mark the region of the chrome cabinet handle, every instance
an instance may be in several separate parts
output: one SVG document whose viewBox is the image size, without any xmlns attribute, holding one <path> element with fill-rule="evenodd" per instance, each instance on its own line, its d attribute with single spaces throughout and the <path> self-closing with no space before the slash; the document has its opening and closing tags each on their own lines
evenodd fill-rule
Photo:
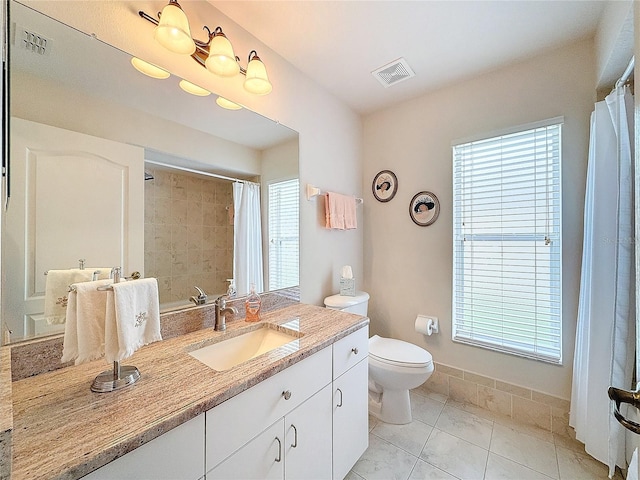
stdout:
<svg viewBox="0 0 640 480">
<path fill-rule="evenodd" d="M 292 448 L 296 448 L 297 446 L 298 441 L 297 438 L 297 428 L 292 424 L 291 426 L 294 430 L 294 443 L 292 444 L 291 445 Z"/>
<path fill-rule="evenodd" d="M 351 351 L 356 355 L 357 355 L 359 351 L 357 347 L 353 347 Z"/>
<path fill-rule="evenodd" d="M 627 403 L 637 408 L 640 408 L 640 391 L 628 391 L 609 386 L 608 393 L 609 398 L 615 402 L 614 415 L 617 420 L 626 428 L 636 434 L 640 434 L 640 424 L 627 419 L 622 415 L 619 409 L 621 403 Z"/>
<path fill-rule="evenodd" d="M 288 390 L 282 392 L 282 396 L 285 400 L 289 400 L 291 397 L 291 392 Z"/>
<path fill-rule="evenodd" d="M 278 455 L 275 460 L 275 462 L 281 462 L 282 458 L 281 452 L 282 448 L 282 444 L 279 438 L 277 437 L 275 437 L 275 439 L 278 443 Z"/>
<path fill-rule="evenodd" d="M 340 388 L 335 389 L 340 393 L 340 401 L 337 407 L 342 407 L 343 403 L 343 394 Z"/>
</svg>

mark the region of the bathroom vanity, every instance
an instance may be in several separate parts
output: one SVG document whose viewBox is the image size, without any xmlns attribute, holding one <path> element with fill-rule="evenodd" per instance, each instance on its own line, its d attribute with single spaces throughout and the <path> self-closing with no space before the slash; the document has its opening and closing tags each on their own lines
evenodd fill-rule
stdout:
<svg viewBox="0 0 640 480">
<path fill-rule="evenodd" d="M 205 329 L 144 347 L 124 362 L 138 367 L 143 377 L 134 385 L 116 392 L 97 394 L 88 390 L 93 377 L 106 368 L 103 360 L 74 366 L 13 382 L 13 434 L 12 479 L 73 479 L 83 477 L 91 480 L 121 478 L 188 479 L 263 478 L 343 478 L 368 446 L 367 386 L 368 318 L 300 303 L 264 315 L 260 324 L 250 324 L 240 320 L 230 321 L 226 333 Z M 296 340 L 223 371 L 216 371 L 189 354 L 194 351 L 254 329 L 262 328 L 266 322 L 270 328 L 297 330 L 299 335 Z"/>
</svg>

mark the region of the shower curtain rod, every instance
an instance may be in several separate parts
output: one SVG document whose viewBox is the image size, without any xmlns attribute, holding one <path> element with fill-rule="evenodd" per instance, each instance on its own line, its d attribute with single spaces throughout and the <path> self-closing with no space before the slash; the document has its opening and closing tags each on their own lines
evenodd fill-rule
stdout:
<svg viewBox="0 0 640 480">
<path fill-rule="evenodd" d="M 627 67 L 624 72 L 620 78 L 615 84 L 616 88 L 623 85 L 629 78 L 634 69 L 635 60 L 635 56 L 632 56 L 630 61 Z"/>
<path fill-rule="evenodd" d="M 219 179 L 248 184 L 256 184 L 258 183 L 236 178 L 213 173 L 206 172 L 194 169 L 164 163 L 151 160 L 145 160 L 145 163 L 148 163 L 160 166 L 183 171 L 207 176 L 212 177 Z"/>
</svg>

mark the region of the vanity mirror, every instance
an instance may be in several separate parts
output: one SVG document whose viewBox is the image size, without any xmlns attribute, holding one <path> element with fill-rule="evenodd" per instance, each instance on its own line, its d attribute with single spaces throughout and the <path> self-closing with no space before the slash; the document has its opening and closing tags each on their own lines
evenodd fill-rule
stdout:
<svg viewBox="0 0 640 480">
<path fill-rule="evenodd" d="M 63 331 L 63 325 L 49 325 L 43 317 L 47 270 L 77 268 L 81 258 L 88 268 L 122 266 L 125 276 L 135 271 L 158 278 L 162 305 L 189 306 L 189 297 L 199 295 L 194 286 L 200 287 L 212 298 L 226 291 L 227 280 L 233 277 L 233 254 L 246 247 L 234 247 L 234 187 L 256 184 L 260 185 L 260 210 L 255 221 L 261 220 L 264 291 L 293 286 L 297 283 L 298 256 L 297 223 L 298 134 L 289 128 L 246 109 L 228 111 L 216 105 L 216 96 L 198 97 L 178 89 L 179 77 L 157 80 L 143 75 L 132 67 L 130 55 L 11 0 L 9 34 L 10 110 L 10 193 L 2 227 L 2 338 L 13 342 Z M 294 191 L 290 217 L 296 226 L 278 235 L 269 219 L 270 207 Z M 294 273 L 284 278 L 277 274 L 283 269 Z"/>
</svg>

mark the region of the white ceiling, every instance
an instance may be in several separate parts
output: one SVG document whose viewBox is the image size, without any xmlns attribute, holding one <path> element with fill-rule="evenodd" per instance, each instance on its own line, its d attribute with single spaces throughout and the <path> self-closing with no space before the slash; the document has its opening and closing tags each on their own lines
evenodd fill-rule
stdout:
<svg viewBox="0 0 640 480">
<path fill-rule="evenodd" d="M 324 0 L 292 1 L 270 0 L 225 1 L 209 0 L 213 5 L 357 112 L 364 114 L 502 66 L 576 40 L 594 35 L 606 1 L 536 0 L 532 1 L 498 0 L 457 1 L 447 0 L 328 1 Z M 372 71 L 403 56 L 415 73 L 415 77 L 385 88 L 371 75 Z M 269 58 L 262 58 L 267 66 Z"/>
</svg>

